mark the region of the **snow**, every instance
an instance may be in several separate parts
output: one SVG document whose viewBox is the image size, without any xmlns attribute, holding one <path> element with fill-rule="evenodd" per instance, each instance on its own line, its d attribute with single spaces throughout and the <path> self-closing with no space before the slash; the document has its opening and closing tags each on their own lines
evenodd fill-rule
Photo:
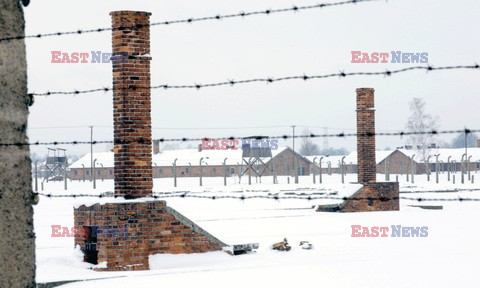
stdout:
<svg viewBox="0 0 480 288">
<path fill-rule="evenodd" d="M 229 244 L 260 243 L 257 252 L 233 257 L 223 252 L 185 255 L 150 255 L 150 271 L 114 272 L 96 272 L 91 270 L 93 265 L 82 262 L 81 252 L 73 246 L 73 238 L 51 237 L 51 225 L 73 226 L 73 207 L 86 202 L 111 201 L 126 201 L 121 199 L 74 198 L 51 198 L 41 197 L 38 205 L 34 206 L 37 261 L 37 281 L 41 283 L 66 280 L 99 279 L 68 284 L 61 287 L 113 287 L 156 287 L 160 286 L 183 287 L 309 287 L 313 286 L 340 287 L 430 287 L 473 286 L 478 269 L 476 261 L 480 255 L 478 220 L 480 216 L 480 202 L 442 201 L 438 202 L 401 200 L 401 210 L 397 212 L 347 213 L 319 213 L 311 209 L 314 205 L 328 203 L 333 200 L 290 200 L 249 199 L 244 201 L 228 199 L 167 198 L 167 204 L 192 220 L 214 236 Z M 263 177 L 261 183 L 246 184 L 245 178 L 240 185 L 234 178 L 228 178 L 228 187 L 223 187 L 223 178 L 204 178 L 204 187 L 198 187 L 198 178 L 178 178 L 178 187 L 173 189 L 173 178 L 154 179 L 154 189 L 158 194 L 179 191 L 204 195 L 276 195 L 289 194 L 318 196 L 325 195 L 348 195 L 360 187 L 349 183 L 356 181 L 356 175 L 346 174 L 346 184 L 340 184 L 340 175 L 324 175 L 324 184 L 313 184 L 311 176 L 300 176 L 300 184 L 287 184 L 287 177 L 279 177 L 280 184 L 273 185 L 271 177 Z M 441 174 L 440 184 L 434 184 L 435 174 L 428 183 L 425 175 L 415 175 L 415 184 L 404 182 L 406 175 L 399 175 L 401 191 L 415 194 L 400 194 L 405 197 L 446 198 L 480 198 L 480 184 L 459 184 L 460 174 L 456 173 L 457 184 L 447 183 L 445 174 Z M 428 226 L 428 238 L 363 238 L 351 237 L 351 225 L 374 226 Z M 113 180 L 97 181 L 98 190 L 93 190 L 91 182 L 69 182 L 69 191 L 63 191 L 63 182 L 46 182 L 44 193 L 61 194 L 79 193 L 94 194 L 113 190 Z M 271 251 L 271 245 L 286 237 L 293 248 L 290 252 Z M 443 205 L 443 210 L 426 210 L 409 206 L 418 205 Z M 303 250 L 299 241 L 309 241 L 313 246 L 312 250 Z M 384 175 L 378 174 L 377 181 L 383 181 Z M 430 191 L 448 191 L 441 194 Z M 473 173 L 478 180 L 480 175 Z"/>
</svg>

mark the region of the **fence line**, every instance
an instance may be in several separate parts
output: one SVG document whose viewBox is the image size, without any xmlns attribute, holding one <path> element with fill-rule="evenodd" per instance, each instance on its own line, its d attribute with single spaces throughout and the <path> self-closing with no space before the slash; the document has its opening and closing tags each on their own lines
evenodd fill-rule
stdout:
<svg viewBox="0 0 480 288">
<path fill-rule="evenodd" d="M 316 79 L 323 79 L 335 77 L 345 78 L 355 76 L 377 76 L 382 75 L 386 77 L 400 73 L 417 70 L 424 70 L 427 72 L 431 71 L 446 70 L 473 69 L 479 69 L 480 65 L 476 63 L 472 65 L 465 65 L 443 66 L 435 67 L 431 65 L 423 66 L 414 66 L 406 68 L 394 70 L 389 70 L 373 72 L 346 72 L 342 71 L 335 73 L 320 75 L 305 75 L 287 76 L 275 78 L 268 77 L 266 78 L 257 78 L 242 80 L 230 80 L 212 83 L 200 84 L 187 84 L 175 85 L 163 84 L 154 86 L 146 87 L 131 85 L 126 89 L 136 90 L 137 89 L 194 89 L 198 90 L 204 88 L 227 86 L 233 86 L 242 84 L 257 83 L 264 83 L 268 84 L 285 81 L 294 80 L 302 80 L 306 81 Z M 103 87 L 101 88 L 97 88 L 85 90 L 61 91 L 50 91 L 39 93 L 29 93 L 30 97 L 37 96 L 66 95 L 75 95 L 92 93 L 97 92 L 107 92 L 114 89 L 111 87 Z"/>
<path fill-rule="evenodd" d="M 384 201 L 397 200 L 410 200 L 420 202 L 438 201 L 461 202 L 476 202 L 480 201 L 480 198 L 464 198 L 460 197 L 456 198 L 434 198 L 412 197 L 398 196 L 400 197 L 353 197 L 323 196 L 316 197 L 308 196 L 295 196 L 259 195 L 247 196 L 243 195 L 239 196 L 227 195 L 216 196 L 194 195 L 183 193 L 184 194 L 166 195 L 161 196 L 155 195 L 146 198 L 160 199 L 169 198 L 193 198 L 214 200 L 227 199 L 245 200 L 254 199 L 263 199 L 278 200 L 294 199 L 311 201 L 316 200 L 338 200 L 371 201 L 376 200 L 386 202 Z M 34 195 L 38 195 L 50 198 L 81 198 L 85 197 L 92 198 L 123 198 L 118 196 L 109 197 L 101 195 L 80 194 L 60 195 L 33 192 Z"/>
<path fill-rule="evenodd" d="M 414 135 L 424 135 L 455 134 L 462 133 L 467 134 L 480 132 L 480 129 L 470 129 L 466 128 L 459 130 L 448 130 L 440 131 L 436 130 L 426 131 L 411 131 L 368 133 L 349 133 L 327 134 L 315 134 L 297 135 L 261 136 L 255 136 L 239 137 L 233 136 L 214 138 L 210 138 L 206 137 L 202 138 L 188 138 L 184 137 L 180 138 L 163 138 L 148 140 L 143 138 L 139 138 L 136 140 L 127 141 L 123 140 L 81 141 L 64 141 L 42 142 L 39 141 L 35 142 L 22 142 L 0 143 L 0 146 L 47 146 L 70 145 L 77 145 L 86 144 L 90 145 L 105 144 L 116 144 L 139 143 L 144 143 L 148 141 L 169 142 L 183 142 L 202 141 L 221 140 L 225 139 L 230 140 L 258 140 L 281 139 L 285 140 L 289 139 L 306 138 L 326 138 L 337 137 L 341 138 L 348 137 L 367 136 L 371 137 L 378 136 L 401 136 L 399 137 Z"/>
</svg>

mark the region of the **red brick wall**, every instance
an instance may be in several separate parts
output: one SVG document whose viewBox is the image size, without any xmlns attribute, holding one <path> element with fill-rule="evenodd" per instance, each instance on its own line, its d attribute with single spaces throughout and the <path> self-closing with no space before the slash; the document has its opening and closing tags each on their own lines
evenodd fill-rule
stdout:
<svg viewBox="0 0 480 288">
<path fill-rule="evenodd" d="M 142 270 L 149 269 L 148 260 L 148 255 L 159 254 L 200 253 L 222 249 L 218 244 L 211 241 L 205 236 L 195 232 L 166 211 L 166 204 L 164 200 L 138 203 L 115 203 L 102 205 L 96 204 L 89 207 L 83 205 L 74 210 L 75 226 L 100 226 L 97 237 L 98 263 L 107 262 L 107 270 L 111 271 L 120 270 Z M 123 229 L 120 235 L 113 236 L 101 228 L 103 227 Z M 83 252 L 86 239 L 78 234 L 75 238 L 75 245 L 80 245 Z"/>
<path fill-rule="evenodd" d="M 399 182 L 384 182 L 382 183 L 370 183 L 366 184 L 357 192 L 340 205 L 321 205 L 317 208 L 317 212 L 360 212 L 383 211 L 397 211 L 400 209 L 399 200 Z M 367 198 L 373 198 L 370 200 Z M 379 200 L 373 200 L 375 199 L 381 199 Z"/>
<path fill-rule="evenodd" d="M 370 136 L 366 133 L 375 134 L 375 122 L 374 99 L 374 89 L 370 88 L 356 88 L 357 100 L 357 131 L 358 171 L 358 182 L 364 184 L 362 183 L 376 182 L 376 171 L 375 148 L 375 136 Z"/>
<path fill-rule="evenodd" d="M 384 182 L 382 183 L 369 183 L 364 186 L 359 193 L 356 194 L 345 202 L 342 207 L 342 212 L 356 212 L 379 211 L 399 211 L 399 182 Z M 368 198 L 382 198 L 385 200 L 355 200 L 359 198 L 361 199 Z"/>
<path fill-rule="evenodd" d="M 114 121 L 114 139 L 115 143 L 114 150 L 115 195 L 133 198 L 151 195 L 153 185 L 152 178 L 152 161 L 150 83 L 150 57 L 140 55 L 150 54 L 150 43 L 149 18 L 152 13 L 128 11 L 119 11 L 109 13 L 112 17 L 112 53 L 128 53 L 129 57 L 128 61 L 113 61 L 113 89 Z M 136 28 L 137 24 L 144 25 Z"/>
</svg>

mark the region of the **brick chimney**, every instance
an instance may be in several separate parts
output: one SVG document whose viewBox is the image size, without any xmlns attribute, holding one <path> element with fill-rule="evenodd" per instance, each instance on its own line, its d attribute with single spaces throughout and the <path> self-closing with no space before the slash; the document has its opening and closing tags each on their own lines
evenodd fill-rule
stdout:
<svg viewBox="0 0 480 288">
<path fill-rule="evenodd" d="M 83 228 L 84 233 L 75 233 L 74 245 L 79 245 L 84 255 L 84 261 L 94 264 L 103 263 L 107 264 L 93 269 L 100 271 L 149 270 L 149 255 L 161 254 L 200 253 L 220 250 L 227 245 L 207 232 L 180 213 L 167 206 L 165 201 L 146 199 L 141 200 L 79 206 L 74 209 L 74 226 Z M 150 107 L 150 57 L 145 55 L 149 53 L 149 13 L 128 11 L 110 12 L 113 20 L 113 54 L 126 53 L 130 56 L 125 62 L 122 54 L 122 61 L 113 61 L 114 103 L 114 139 L 115 195 L 130 199 L 152 195 L 152 149 Z"/>
<path fill-rule="evenodd" d="M 375 141 L 375 121 L 374 98 L 374 89 L 370 88 L 356 88 L 357 102 L 357 133 L 358 181 L 363 187 L 345 200 L 343 203 L 330 205 L 319 205 L 316 211 L 321 212 L 355 212 L 378 211 L 397 211 L 400 209 L 399 200 L 399 182 L 390 182 L 376 183 L 376 176 Z"/>
<path fill-rule="evenodd" d="M 112 20 L 112 51 L 114 55 L 128 54 L 128 58 L 123 61 L 113 61 L 113 94 L 114 116 L 114 168 L 115 196 L 123 196 L 127 198 L 137 198 L 151 195 L 153 186 L 152 177 L 152 162 L 151 123 L 150 74 L 150 45 L 149 18 L 152 13 L 131 11 L 116 11 L 110 13 Z"/>
<path fill-rule="evenodd" d="M 376 148 L 375 143 L 375 121 L 374 98 L 374 88 L 356 88 L 357 104 L 357 140 L 358 174 L 358 182 L 363 184 L 376 182 L 376 165 L 375 152 Z"/>
<path fill-rule="evenodd" d="M 480 148 L 480 138 L 478 138 L 477 141 L 477 147 Z"/>
</svg>

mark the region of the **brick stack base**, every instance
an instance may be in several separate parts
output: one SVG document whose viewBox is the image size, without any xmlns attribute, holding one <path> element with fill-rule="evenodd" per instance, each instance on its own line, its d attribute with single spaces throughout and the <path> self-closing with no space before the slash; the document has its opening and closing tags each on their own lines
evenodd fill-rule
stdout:
<svg viewBox="0 0 480 288">
<path fill-rule="evenodd" d="M 199 253 L 221 250 L 221 242 L 198 227 L 194 227 L 193 223 L 186 223 L 188 220 L 166 205 L 165 201 L 114 203 L 101 205 L 97 204 L 88 207 L 83 205 L 74 210 L 74 220 L 77 227 L 87 227 L 98 226 L 96 242 L 96 249 L 98 253 L 98 263 L 106 262 L 106 268 L 99 268 L 95 270 L 117 271 L 122 270 L 144 270 L 149 269 L 149 255 L 160 254 Z M 85 254 L 85 244 L 88 239 L 79 233 L 75 238 L 75 245 L 79 245 Z"/>
<path fill-rule="evenodd" d="M 359 212 L 382 211 L 399 211 L 399 182 L 383 182 L 381 183 L 370 183 L 366 184 L 358 191 L 341 204 L 329 205 L 319 205 L 316 212 Z M 373 198 L 385 198 L 381 200 L 373 200 Z M 372 200 L 362 200 L 366 198 L 372 198 Z M 360 198 L 361 200 L 356 200 Z"/>
</svg>

